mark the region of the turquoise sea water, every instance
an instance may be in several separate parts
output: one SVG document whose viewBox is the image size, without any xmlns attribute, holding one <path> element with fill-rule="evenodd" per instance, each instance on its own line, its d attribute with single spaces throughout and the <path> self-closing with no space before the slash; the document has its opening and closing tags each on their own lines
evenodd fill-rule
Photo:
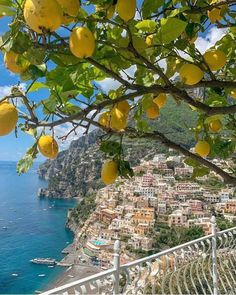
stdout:
<svg viewBox="0 0 236 295">
<path fill-rule="evenodd" d="M 35 265 L 29 262 L 30 259 L 38 257 L 50 257 L 58 260 L 62 258 L 61 250 L 67 246 L 73 239 L 73 235 L 70 231 L 65 229 L 66 216 L 68 209 L 75 206 L 75 201 L 39 199 L 37 197 L 38 188 L 46 186 L 46 183 L 38 178 L 37 173 L 37 164 L 26 175 L 18 176 L 16 173 L 16 163 L 10 162 L 0 162 L 0 294 L 32 294 L 37 290 L 41 290 L 57 277 L 64 269 L 59 267 L 49 268 L 44 265 Z M 37 276 L 41 274 L 46 274 L 43 276 Z M 16 273 L 18 276 L 11 275 Z"/>
</svg>

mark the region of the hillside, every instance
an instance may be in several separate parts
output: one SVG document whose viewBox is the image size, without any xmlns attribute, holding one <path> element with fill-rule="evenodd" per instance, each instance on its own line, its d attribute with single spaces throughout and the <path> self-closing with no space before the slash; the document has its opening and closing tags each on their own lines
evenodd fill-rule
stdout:
<svg viewBox="0 0 236 295">
<path fill-rule="evenodd" d="M 80 137 L 79 139 L 72 142 L 68 150 L 61 152 L 58 156 L 56 160 L 52 161 L 49 160 L 39 167 L 39 176 L 44 179 L 48 180 L 48 189 L 41 189 L 38 196 L 45 197 L 64 198 L 81 197 L 87 194 L 91 194 L 95 190 L 103 186 L 100 181 L 100 171 L 104 155 L 99 150 L 99 146 L 97 141 L 102 134 L 100 130 L 96 129 L 85 136 Z M 191 110 L 184 104 L 178 105 L 170 98 L 166 106 L 161 112 L 160 120 L 151 122 L 152 127 L 166 134 L 170 139 L 174 137 L 176 141 L 189 147 L 193 145 L 194 139 L 192 133 L 189 131 L 186 132 L 186 126 L 194 126 L 196 120 Z M 130 161 L 132 165 L 137 165 L 141 159 L 152 157 L 155 153 L 167 151 L 165 147 L 153 141 L 139 140 L 124 139 L 124 147 L 126 158 Z"/>
</svg>

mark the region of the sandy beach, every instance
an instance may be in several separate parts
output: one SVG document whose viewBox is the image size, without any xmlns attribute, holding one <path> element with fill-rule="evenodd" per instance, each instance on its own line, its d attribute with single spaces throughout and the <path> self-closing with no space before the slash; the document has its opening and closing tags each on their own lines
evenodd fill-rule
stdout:
<svg viewBox="0 0 236 295">
<path fill-rule="evenodd" d="M 49 290 L 54 288 L 59 287 L 65 284 L 70 283 L 77 280 L 90 276 L 96 273 L 100 272 L 100 269 L 95 267 L 83 265 L 74 265 L 66 270 L 62 275 L 48 286 L 44 291 Z"/>
</svg>

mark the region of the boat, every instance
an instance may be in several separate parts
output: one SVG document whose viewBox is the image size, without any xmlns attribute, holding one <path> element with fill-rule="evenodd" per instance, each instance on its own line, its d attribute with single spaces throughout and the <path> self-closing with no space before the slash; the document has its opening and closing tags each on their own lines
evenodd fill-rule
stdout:
<svg viewBox="0 0 236 295">
<path fill-rule="evenodd" d="M 6 230 L 9 229 L 5 226 L 3 226 L 2 229 Z"/>
<path fill-rule="evenodd" d="M 17 273 L 12 273 L 11 275 L 15 277 L 19 276 L 18 275 Z"/>
<path fill-rule="evenodd" d="M 38 277 L 45 277 L 47 275 L 43 274 L 39 274 Z"/>
<path fill-rule="evenodd" d="M 54 265 L 48 265 L 48 268 L 54 268 L 56 266 Z"/>
<path fill-rule="evenodd" d="M 35 258 L 29 261 L 35 264 L 41 264 L 50 265 L 54 265 L 56 264 L 56 260 L 51 258 Z"/>
</svg>

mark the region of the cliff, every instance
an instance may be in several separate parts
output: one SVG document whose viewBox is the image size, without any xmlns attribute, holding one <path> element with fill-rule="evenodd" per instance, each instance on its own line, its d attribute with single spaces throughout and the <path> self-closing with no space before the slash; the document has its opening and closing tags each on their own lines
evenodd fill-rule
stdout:
<svg viewBox="0 0 236 295">
<path fill-rule="evenodd" d="M 99 151 L 98 139 L 102 135 L 102 131 L 97 129 L 84 136 L 80 137 L 79 139 L 72 142 L 68 150 L 62 151 L 54 161 L 47 160 L 39 169 L 39 176 L 48 181 L 48 189 L 39 189 L 39 197 L 63 198 L 82 197 L 86 195 L 90 195 L 98 189 L 102 187 L 100 180 L 100 172 L 104 154 Z M 193 144 L 194 140 L 192 133 L 186 130 L 186 126 L 194 126 L 196 118 L 193 116 L 193 112 L 184 104 L 178 105 L 173 100 L 169 99 L 167 104 L 161 113 L 161 120 L 150 122 L 159 130 L 164 133 L 170 138 L 174 137 L 177 142 L 190 146 Z M 124 142 L 124 147 L 126 159 L 130 161 L 133 166 L 138 165 L 141 159 L 151 157 L 156 153 L 166 151 L 164 147 L 155 142 L 143 140 L 126 140 Z"/>
<path fill-rule="evenodd" d="M 53 162 L 49 160 L 39 167 L 39 177 L 48 181 L 48 188 L 44 189 L 40 189 L 38 195 L 41 197 L 64 198 L 82 197 L 85 195 L 93 193 L 96 190 L 102 187 L 102 183 L 100 181 L 100 172 L 104 154 L 99 151 L 99 146 L 97 141 L 102 134 L 100 130 L 96 129 L 85 136 L 80 137 L 79 139 L 72 142 L 68 150 L 61 152 Z M 131 163 L 133 165 L 137 165 L 140 161 L 140 159 L 154 155 L 156 151 L 156 146 L 148 147 L 142 142 L 136 143 L 134 146 L 132 141 L 125 141 L 124 147 L 127 158 Z"/>
</svg>

